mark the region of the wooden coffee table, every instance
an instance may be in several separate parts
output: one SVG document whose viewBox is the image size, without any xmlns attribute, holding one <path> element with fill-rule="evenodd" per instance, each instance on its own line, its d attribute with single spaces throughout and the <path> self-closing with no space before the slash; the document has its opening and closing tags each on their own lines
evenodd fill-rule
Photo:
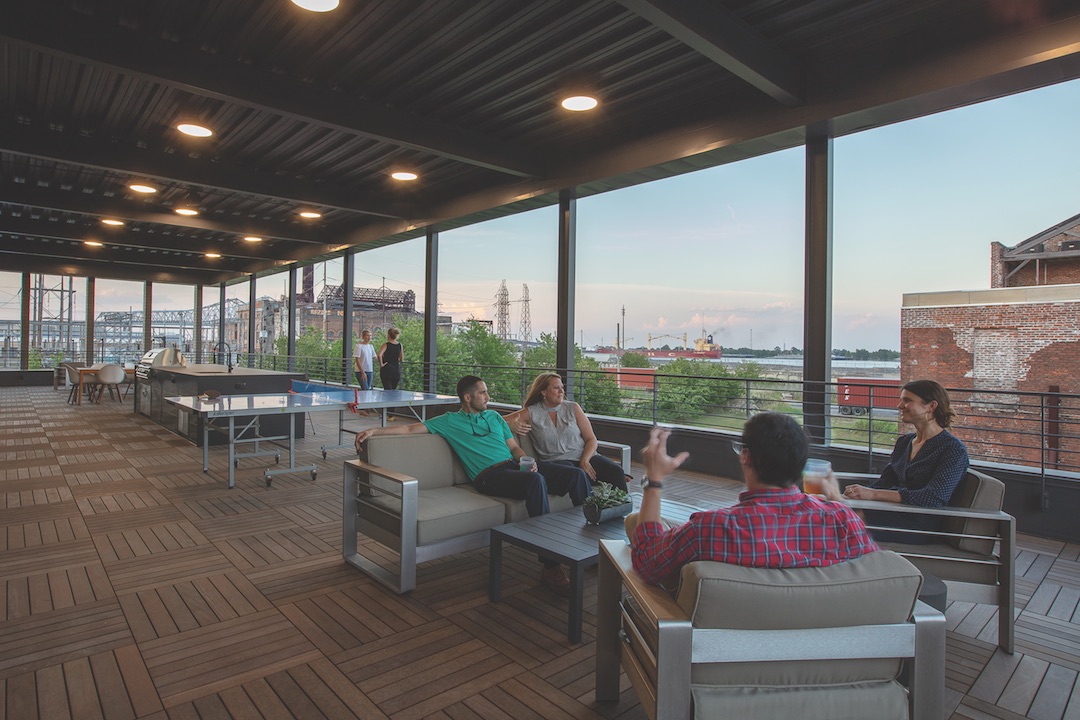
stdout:
<svg viewBox="0 0 1080 720">
<path fill-rule="evenodd" d="M 566 511 L 548 514 L 492 528 L 490 532 L 489 597 L 493 603 L 501 599 L 501 584 L 502 545 L 506 542 L 568 566 L 570 582 L 569 611 L 567 638 L 572 643 L 581 643 L 584 573 L 586 568 L 597 565 L 600 539 L 626 539 L 622 518 L 595 525 L 587 525 L 581 507 L 576 507 Z M 701 509 L 680 503 L 664 500 L 662 504 L 662 516 L 676 522 L 685 522 L 692 513 Z M 633 494 L 634 510 L 640 508 L 641 494 Z"/>
</svg>

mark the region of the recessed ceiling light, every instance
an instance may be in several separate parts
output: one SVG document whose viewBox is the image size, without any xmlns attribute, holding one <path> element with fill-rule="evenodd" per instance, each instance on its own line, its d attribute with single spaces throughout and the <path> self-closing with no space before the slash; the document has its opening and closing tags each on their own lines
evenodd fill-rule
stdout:
<svg viewBox="0 0 1080 720">
<path fill-rule="evenodd" d="M 260 242 L 264 239 L 256 236 L 245 236 L 243 239 L 247 242 L 255 243 Z"/>
<path fill-rule="evenodd" d="M 322 214 L 318 212 L 312 211 L 301 211 L 299 213 L 300 217 L 311 219 L 321 218 Z"/>
<path fill-rule="evenodd" d="M 197 209 L 190 207 L 179 207 L 174 209 L 174 213 L 185 216 L 196 216 L 200 213 Z"/>
<path fill-rule="evenodd" d="M 107 218 L 103 218 L 101 221 L 102 224 L 110 226 L 118 227 L 124 225 L 123 221 L 117 219 Z"/>
<path fill-rule="evenodd" d="M 339 0 L 291 0 L 294 4 L 303 9 L 313 12 L 328 12 L 337 8 L 339 4 Z"/>
<path fill-rule="evenodd" d="M 575 95 L 563 99 L 561 102 L 562 107 L 568 110 L 578 112 L 592 110 L 598 106 L 598 100 L 594 97 L 586 95 Z"/>
<path fill-rule="evenodd" d="M 207 252 L 204 257 L 211 258 L 220 258 L 222 254 L 218 253 L 212 252 Z"/>
<path fill-rule="evenodd" d="M 90 240 L 85 240 L 82 244 L 93 247 L 99 247 L 104 246 L 102 242 Z"/>
<path fill-rule="evenodd" d="M 213 131 L 204 126 L 190 123 L 181 123 L 176 126 L 176 129 L 185 134 L 190 136 L 202 138 L 213 136 Z"/>
<path fill-rule="evenodd" d="M 413 181 L 418 179 L 418 174 L 410 171 L 396 171 L 391 174 L 392 178 L 399 181 Z"/>
<path fill-rule="evenodd" d="M 132 190 L 139 193 L 147 194 L 156 193 L 158 188 L 149 185 L 137 183 L 134 183 L 127 186 Z"/>
</svg>

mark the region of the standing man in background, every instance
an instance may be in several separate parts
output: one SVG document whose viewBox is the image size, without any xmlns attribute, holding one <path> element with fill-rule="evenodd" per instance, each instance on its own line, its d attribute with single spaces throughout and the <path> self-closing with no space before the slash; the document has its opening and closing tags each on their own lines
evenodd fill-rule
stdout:
<svg viewBox="0 0 1080 720">
<path fill-rule="evenodd" d="M 361 336 L 361 342 L 355 346 L 354 366 L 356 378 L 361 390 L 371 390 L 373 386 L 373 359 L 375 355 L 375 351 L 371 343 L 371 332 L 363 329 Z"/>
</svg>

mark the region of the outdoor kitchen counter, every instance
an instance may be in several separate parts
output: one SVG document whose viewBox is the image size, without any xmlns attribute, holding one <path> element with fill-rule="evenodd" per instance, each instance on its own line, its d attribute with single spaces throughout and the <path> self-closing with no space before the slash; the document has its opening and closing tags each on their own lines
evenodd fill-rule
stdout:
<svg viewBox="0 0 1080 720">
<path fill-rule="evenodd" d="M 223 395 L 277 393 L 290 392 L 292 380 L 307 380 L 307 374 L 300 372 L 287 372 L 235 366 L 230 374 L 224 364 L 189 364 L 185 366 L 154 367 L 149 378 L 137 378 L 135 409 L 159 424 L 201 445 L 202 439 L 201 420 L 178 411 L 175 406 L 165 402 L 163 398 L 174 396 L 197 396 L 212 389 Z M 305 414 L 271 417 L 261 419 L 263 434 L 287 435 L 290 420 L 295 422 L 296 438 L 304 438 Z M 212 433 L 211 444 L 216 444 L 225 440 Z"/>
</svg>

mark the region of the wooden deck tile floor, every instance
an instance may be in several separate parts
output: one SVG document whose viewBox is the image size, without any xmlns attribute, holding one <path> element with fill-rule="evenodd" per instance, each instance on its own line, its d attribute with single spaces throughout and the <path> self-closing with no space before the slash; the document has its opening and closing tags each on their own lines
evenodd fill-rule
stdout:
<svg viewBox="0 0 1080 720">
<path fill-rule="evenodd" d="M 235 491 L 226 489 L 224 451 L 212 452 L 211 474 L 202 474 L 200 450 L 115 401 L 69 407 L 64 389 L 0 387 L 0 720 L 75 718 L 356 718 L 435 719 L 583 718 L 636 720 L 645 716 L 627 684 L 619 703 L 597 705 L 593 700 L 595 572 L 587 576 L 583 644 L 569 645 L 565 636 L 567 602 L 540 588 L 536 558 L 510 547 L 505 552 L 503 602 L 488 603 L 486 549 L 423 564 L 415 592 L 399 597 L 342 563 L 340 556 L 340 480 L 344 449 L 323 460 L 318 447 L 334 434 L 336 418 L 314 415 L 317 436 L 302 441 L 299 462 L 319 463 L 316 483 L 305 474 L 277 476 L 271 489 L 262 483 L 263 460 L 242 460 Z M 951 718 L 1080 718 L 1080 546 L 1034 537 L 1019 538 L 1017 654 L 997 651 L 995 607 L 955 602 L 948 607 L 947 713 Z M 732 501 L 740 490 L 739 483 L 686 471 L 668 483 L 670 498 L 704 506 Z M 378 545 L 366 545 L 364 553 L 388 563 L 394 559 Z"/>
</svg>

